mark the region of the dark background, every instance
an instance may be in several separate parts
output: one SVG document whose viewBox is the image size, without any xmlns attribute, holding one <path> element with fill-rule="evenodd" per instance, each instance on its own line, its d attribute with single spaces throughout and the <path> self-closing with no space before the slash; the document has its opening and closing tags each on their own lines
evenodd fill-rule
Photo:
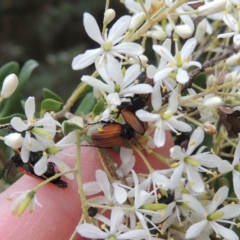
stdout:
<svg viewBox="0 0 240 240">
<path fill-rule="evenodd" d="M 38 102 L 42 100 L 42 88 L 46 87 L 56 92 L 65 100 L 69 97 L 71 93 L 79 83 L 80 76 L 93 73 L 93 66 L 79 71 L 73 71 L 71 68 L 71 63 L 74 56 L 85 52 L 85 50 L 98 47 L 99 45 L 89 38 L 85 31 L 83 24 L 83 12 L 90 12 L 97 20 L 101 29 L 105 5 L 105 0 L 50 0 L 46 1 L 38 0 L 31 1 L 27 0 L 0 0 L 0 66 L 10 61 L 16 61 L 22 66 L 27 60 L 32 59 L 36 60 L 40 65 L 34 72 L 23 94 L 23 98 L 30 96 L 35 96 Z M 126 7 L 117 0 L 113 0 L 110 5 L 116 12 L 116 18 L 127 13 Z"/>
</svg>

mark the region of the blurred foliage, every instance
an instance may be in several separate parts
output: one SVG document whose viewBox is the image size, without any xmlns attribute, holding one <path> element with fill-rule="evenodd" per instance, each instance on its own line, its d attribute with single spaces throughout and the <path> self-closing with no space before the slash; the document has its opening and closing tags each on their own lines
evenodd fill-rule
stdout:
<svg viewBox="0 0 240 240">
<path fill-rule="evenodd" d="M 23 94 L 25 98 L 32 95 L 36 96 L 38 100 L 41 100 L 42 88 L 45 87 L 52 90 L 58 94 L 65 100 L 75 88 L 79 82 L 81 75 L 91 74 L 94 69 L 90 67 L 81 71 L 74 71 L 70 68 L 73 57 L 83 52 L 87 49 L 96 47 L 99 45 L 89 38 L 85 31 L 82 20 L 84 12 L 89 12 L 96 18 L 101 28 L 103 16 L 105 5 L 105 1 L 101 0 L 97 2 L 94 0 L 83 1 L 79 0 L 68 0 L 70 1 L 56 0 L 43 1 L 37 0 L 32 1 L 22 0 L 2 0 L 0 3 L 0 26 L 1 30 L 0 41 L 0 55 L 1 53 L 0 65 L 13 60 L 22 65 L 29 59 L 34 59 L 39 63 L 39 67 L 26 87 Z M 111 2 L 110 6 L 117 11 L 117 17 L 127 12 L 124 6 L 115 0 Z"/>
</svg>

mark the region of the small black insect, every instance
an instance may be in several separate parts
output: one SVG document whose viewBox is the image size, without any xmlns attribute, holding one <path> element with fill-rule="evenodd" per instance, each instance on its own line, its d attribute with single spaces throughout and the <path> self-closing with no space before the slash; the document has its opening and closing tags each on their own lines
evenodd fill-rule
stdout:
<svg viewBox="0 0 240 240">
<path fill-rule="evenodd" d="M 98 213 L 98 209 L 94 207 L 89 207 L 88 210 L 88 215 L 91 217 L 97 216 L 95 215 Z"/>
</svg>

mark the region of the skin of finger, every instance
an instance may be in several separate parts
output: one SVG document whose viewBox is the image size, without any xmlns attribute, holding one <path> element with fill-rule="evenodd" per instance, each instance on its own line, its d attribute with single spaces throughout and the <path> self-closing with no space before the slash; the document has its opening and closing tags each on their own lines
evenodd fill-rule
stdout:
<svg viewBox="0 0 240 240">
<path fill-rule="evenodd" d="M 61 189 L 51 184 L 48 184 L 39 190 L 37 194 L 37 200 L 43 207 L 36 206 L 36 210 L 32 213 L 30 213 L 26 210 L 20 218 L 11 213 L 11 207 L 16 196 L 14 196 L 12 201 L 7 199 L 15 192 L 23 191 L 34 188 L 40 181 L 24 175 L 23 177 L 1 194 L 0 195 L 0 239 L 8 240 L 13 239 L 23 240 L 35 238 L 35 240 L 50 239 L 69 239 L 79 221 L 81 214 L 81 207 L 78 193 L 76 180 L 71 181 L 63 179 L 68 182 L 68 187 L 65 189 Z M 95 171 L 102 168 L 98 159 L 97 150 L 94 148 L 83 147 L 81 155 L 82 159 L 81 163 L 83 171 L 81 171 L 83 182 L 95 181 Z M 169 147 L 173 145 L 172 139 L 168 134 L 165 147 L 158 150 L 159 153 L 169 155 Z M 134 168 L 136 172 L 146 173 L 146 167 L 142 164 L 137 163 Z M 164 166 L 155 159 L 149 158 L 152 166 L 156 169 L 160 169 Z M 74 166 L 74 157 L 69 156 L 66 157 L 66 161 L 70 166 Z M 119 163 L 119 158 L 116 153 L 109 153 L 115 157 Z M 68 153 L 73 153 L 76 149 L 72 148 L 67 150 Z M 84 238 L 77 234 L 75 240 Z M 136 157 L 137 161 L 141 161 L 137 155 Z"/>
</svg>

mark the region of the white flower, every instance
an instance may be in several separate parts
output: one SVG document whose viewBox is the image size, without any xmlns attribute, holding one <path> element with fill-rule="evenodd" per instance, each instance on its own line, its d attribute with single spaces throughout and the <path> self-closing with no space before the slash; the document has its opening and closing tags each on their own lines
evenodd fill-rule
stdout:
<svg viewBox="0 0 240 240">
<path fill-rule="evenodd" d="M 178 146 L 174 146 L 174 147 L 170 149 L 170 157 L 176 160 L 179 160 L 178 165 L 175 169 L 171 177 L 170 182 L 170 188 L 173 189 L 177 186 L 179 182 L 182 177 L 183 172 L 187 173 L 187 178 L 191 187 L 195 192 L 200 193 L 204 192 L 204 184 L 201 176 L 198 171 L 206 172 L 212 174 L 210 171 L 202 167 L 201 165 L 211 168 L 217 167 L 221 159 L 217 156 L 206 152 L 202 153 L 203 148 L 200 148 L 195 155 L 191 155 L 198 145 L 203 141 L 204 137 L 204 132 L 199 126 L 192 134 L 190 139 L 188 145 L 186 152 Z"/>
<path fill-rule="evenodd" d="M 1 98 L 5 99 L 11 96 L 16 89 L 18 85 L 19 81 L 17 76 L 15 74 L 11 74 L 9 75 L 4 79 L 2 87 L 1 94 L 0 93 Z"/>
<path fill-rule="evenodd" d="M 165 135 L 165 130 L 171 130 L 176 133 L 178 133 L 177 129 L 178 130 L 183 132 L 187 132 L 192 130 L 191 126 L 184 122 L 178 121 L 178 119 L 183 115 L 174 116 L 175 111 L 176 112 L 178 105 L 178 99 L 177 94 L 173 93 L 169 99 L 169 104 L 167 110 L 163 113 L 162 114 L 150 113 L 144 110 L 138 110 L 136 113 L 137 117 L 141 120 L 145 122 L 155 122 L 156 130 L 155 128 L 154 138 L 154 142 L 157 147 L 162 147 L 165 143 L 166 138 Z"/>
<path fill-rule="evenodd" d="M 127 194 L 126 190 L 122 187 L 119 185 L 121 185 L 118 181 L 114 181 L 111 185 L 106 174 L 104 171 L 100 169 L 96 171 L 96 181 L 90 182 L 84 184 L 84 191 L 86 195 L 90 195 L 98 193 L 102 191 L 104 194 L 104 196 L 98 196 L 90 199 L 88 200 L 92 203 L 103 204 L 112 204 L 119 203 L 121 204 L 125 202 L 127 198 Z"/>
<path fill-rule="evenodd" d="M 84 13 L 84 21 L 83 19 L 85 29 L 90 38 L 91 38 L 95 41 L 100 44 L 100 48 L 95 49 L 91 50 L 87 50 L 84 54 L 80 54 L 73 59 L 72 66 L 73 69 L 76 70 L 82 69 L 92 64 L 98 59 L 98 63 L 103 63 L 103 59 L 107 61 L 107 64 L 111 62 L 115 57 L 124 58 L 124 56 L 122 55 L 137 56 L 143 53 L 143 49 L 140 45 L 136 43 L 126 42 L 121 42 L 124 37 L 124 33 L 128 30 L 131 20 L 131 16 L 123 16 L 113 25 L 108 34 L 107 33 L 102 37 L 101 33 L 96 21 L 93 16 L 88 13 Z"/>
<path fill-rule="evenodd" d="M 226 38 L 234 36 L 233 38 L 233 42 L 238 46 L 240 45 L 240 37 L 239 30 L 240 30 L 238 22 L 239 20 L 240 19 L 236 20 L 231 14 L 224 14 L 223 16 L 223 20 L 228 27 L 232 30 L 234 31 L 232 32 L 220 34 L 216 37 L 221 38 Z"/>
<path fill-rule="evenodd" d="M 16 194 L 22 194 L 17 198 L 16 198 L 11 208 L 11 211 L 19 216 L 24 212 L 27 207 L 28 207 L 30 212 L 34 211 L 35 210 L 35 206 L 36 204 L 42 207 L 40 203 L 37 200 L 36 196 L 36 192 L 31 190 L 28 190 L 24 192 L 17 192 L 13 193 L 11 197 Z"/>
<path fill-rule="evenodd" d="M 93 225 L 86 223 L 83 224 L 76 227 L 77 232 L 82 236 L 85 237 L 93 239 L 107 239 L 105 240 L 114 239 L 118 240 L 123 239 L 146 239 L 147 235 L 146 231 L 141 229 L 135 230 L 130 230 L 127 226 L 123 225 L 124 215 L 124 214 L 123 210 L 119 207 L 114 207 L 112 210 L 110 219 L 106 219 L 104 216 L 100 217 L 99 214 L 94 218 L 98 217 L 103 222 L 111 228 L 109 230 L 105 227 L 101 229 Z"/>
<path fill-rule="evenodd" d="M 161 58 L 157 69 L 152 65 L 148 66 L 147 71 L 147 76 L 150 78 L 154 78 L 157 74 L 157 81 L 155 77 L 155 82 L 151 96 L 151 100 L 152 104 L 154 110 L 157 111 L 159 110 L 162 104 L 162 91 L 163 93 L 171 91 L 173 92 L 177 92 L 177 90 L 176 85 L 177 87 L 176 81 L 167 76 L 169 76 L 169 72 L 164 72 L 165 66 L 166 68 L 167 61 L 165 58 Z M 170 52 L 171 46 L 171 39 L 167 39 L 163 42 L 162 46 L 169 50 Z M 156 73 L 161 72 L 159 71 L 163 72 L 161 76 Z"/>
<path fill-rule="evenodd" d="M 129 197 L 134 197 L 134 206 L 135 212 L 129 212 L 130 224 L 130 226 L 135 226 L 137 220 L 141 222 L 141 224 L 142 228 L 148 232 L 148 238 L 145 239 L 152 239 L 150 235 L 149 230 L 145 222 L 149 222 L 158 232 L 159 228 L 150 220 L 149 216 L 154 216 L 158 218 L 159 222 L 160 222 L 164 221 L 172 212 L 173 207 L 174 209 L 175 203 L 172 203 L 168 205 L 162 204 L 156 204 L 159 206 L 161 205 L 162 208 L 158 210 L 154 209 L 155 210 L 150 210 L 151 208 L 156 206 L 155 199 L 151 192 L 148 192 L 144 190 L 147 186 L 148 187 L 151 180 L 151 176 L 147 179 L 146 179 L 140 183 L 139 182 L 138 178 L 134 170 L 132 170 L 132 172 L 134 183 L 134 187 L 128 194 Z"/>
<path fill-rule="evenodd" d="M 126 71 L 124 77 L 121 70 L 121 64 L 117 60 L 113 59 L 108 65 L 104 65 L 96 64 L 96 68 L 98 72 L 102 78 L 104 82 L 90 76 L 84 76 L 80 79 L 84 82 L 98 89 L 109 93 L 107 98 L 112 105 L 121 105 L 121 98 L 125 96 L 125 94 L 139 94 L 148 93 L 152 92 L 152 87 L 148 84 L 136 84 L 136 80 L 141 72 L 140 67 L 138 64 L 133 65 L 129 67 Z"/>
<path fill-rule="evenodd" d="M 222 173 L 232 172 L 233 178 L 233 183 L 234 191 L 239 200 L 240 200 L 240 141 L 239 141 L 237 146 L 235 150 L 234 157 L 232 163 L 226 160 L 221 161 L 218 167 L 219 172 Z"/>
<path fill-rule="evenodd" d="M 42 143 L 44 147 L 44 151 L 42 156 L 37 162 L 34 166 L 34 170 L 35 174 L 40 176 L 44 174 L 47 170 L 48 165 L 47 165 L 49 160 L 54 163 L 61 173 L 62 172 L 66 172 L 72 169 L 63 161 L 61 159 L 61 155 L 63 155 L 62 150 L 70 147 L 76 144 L 76 133 L 74 132 L 70 132 L 70 133 L 55 144 L 54 141 L 51 140 L 43 142 Z M 65 175 L 68 179 L 72 180 L 74 179 L 74 175 L 71 171 L 70 173 L 66 173 Z"/>
<path fill-rule="evenodd" d="M 201 97 L 194 100 L 192 98 L 197 95 L 196 91 L 194 89 L 190 88 L 188 89 L 187 90 L 189 95 L 181 97 L 180 99 L 182 103 L 182 101 L 186 101 L 186 103 L 182 105 L 184 106 L 197 108 L 201 117 L 200 120 L 200 121 L 204 122 L 208 121 L 212 123 L 219 119 L 218 118 L 217 112 L 215 107 L 219 107 L 222 103 L 222 100 L 218 97 L 215 96 L 215 94 L 208 94 L 204 96 L 204 98 Z"/>
<path fill-rule="evenodd" d="M 195 61 L 191 61 L 191 55 L 193 51 L 196 46 L 197 42 L 195 38 L 191 38 L 186 41 L 181 50 L 180 52 L 176 51 L 176 55 L 174 57 L 171 53 L 166 47 L 158 45 L 153 45 L 153 50 L 157 53 L 169 63 L 165 66 L 165 68 L 157 72 L 154 77 L 154 81 L 156 82 L 163 79 L 164 78 L 168 77 L 170 73 L 175 72 L 176 72 L 176 79 L 178 83 L 185 84 L 189 79 L 189 75 L 187 71 L 186 71 L 189 67 L 194 66 L 201 68 L 201 64 L 200 63 Z"/>
<path fill-rule="evenodd" d="M 230 229 L 222 226 L 217 222 L 238 225 L 233 222 L 224 219 L 230 219 L 235 217 L 239 217 L 240 213 L 240 206 L 236 204 L 235 206 L 230 204 L 223 207 L 219 209 L 217 209 L 220 204 L 227 198 L 228 194 L 228 187 L 223 186 L 216 192 L 209 206 L 205 209 L 202 205 L 197 199 L 192 196 L 187 194 L 183 194 L 183 199 L 188 206 L 194 211 L 199 214 L 202 220 L 198 222 L 191 225 L 188 229 L 186 233 L 186 239 L 191 239 L 196 237 L 206 228 L 210 226 L 215 232 L 218 238 L 220 234 L 224 239 L 229 240 L 237 240 L 239 239 L 236 233 Z"/>
<path fill-rule="evenodd" d="M 23 142 L 23 138 L 22 138 L 21 134 L 17 133 L 11 133 L 7 135 L 4 138 L 4 143 L 10 147 L 14 149 L 18 149 L 22 146 Z"/>
<path fill-rule="evenodd" d="M 34 118 L 35 106 L 35 98 L 33 97 L 29 97 L 25 103 L 25 113 L 27 118 L 26 122 L 21 119 L 22 118 L 16 117 L 12 118 L 11 121 L 11 126 L 16 130 L 19 132 L 24 132 L 25 134 L 22 147 L 21 150 L 21 158 L 25 163 L 29 161 L 30 151 L 35 152 L 39 151 L 43 151 L 44 149 L 41 143 L 47 140 L 48 139 L 52 139 L 54 136 L 56 132 L 56 126 L 61 126 L 61 124 L 53 119 L 53 117 L 48 113 L 45 114 L 43 118 L 38 120 Z M 32 133 L 36 138 L 31 137 Z M 43 129 L 38 127 L 43 126 Z"/>
</svg>

